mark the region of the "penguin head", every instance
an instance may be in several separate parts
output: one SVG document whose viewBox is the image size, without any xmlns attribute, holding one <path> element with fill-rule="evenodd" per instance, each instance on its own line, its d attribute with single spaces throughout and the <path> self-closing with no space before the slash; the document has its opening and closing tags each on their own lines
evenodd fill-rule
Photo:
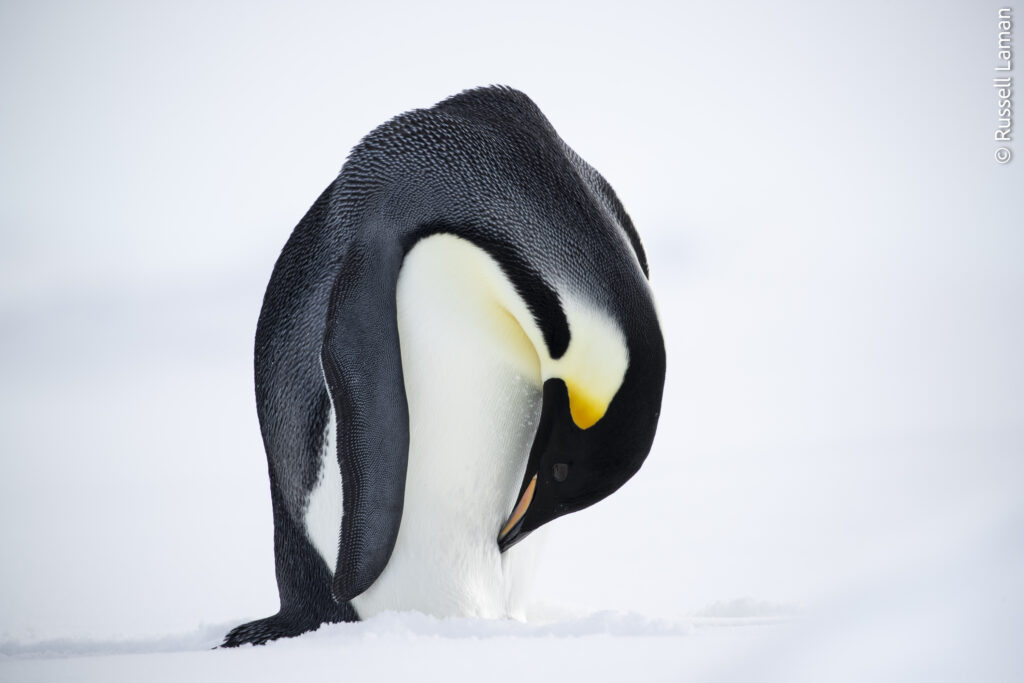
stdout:
<svg viewBox="0 0 1024 683">
<path fill-rule="evenodd" d="M 665 356 L 663 342 L 650 299 L 645 301 L 647 315 L 633 321 L 630 336 L 619 334 L 620 325 L 576 325 L 578 333 L 561 363 L 554 368 L 560 373 L 544 380 L 541 415 L 516 505 L 498 535 L 499 548 L 503 552 L 535 530 L 555 518 L 586 508 L 613 493 L 638 471 L 650 450 L 659 417 L 665 370 Z"/>
</svg>

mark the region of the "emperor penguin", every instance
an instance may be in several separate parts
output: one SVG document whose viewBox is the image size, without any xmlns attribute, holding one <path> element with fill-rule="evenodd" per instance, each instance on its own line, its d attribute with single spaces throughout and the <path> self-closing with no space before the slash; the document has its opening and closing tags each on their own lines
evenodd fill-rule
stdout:
<svg viewBox="0 0 1024 683">
<path fill-rule="evenodd" d="M 633 223 L 609 183 L 565 144 L 535 104 L 517 89 L 494 86 L 465 91 L 429 108 L 404 113 L 373 130 L 353 149 L 339 174 L 295 228 L 276 262 L 262 305 L 255 338 L 255 388 L 259 421 L 268 460 L 280 609 L 275 615 L 236 627 L 223 645 L 257 644 L 317 629 L 322 623 L 362 620 L 385 610 L 415 610 L 439 616 L 520 617 L 536 553 L 526 536 L 557 517 L 586 508 L 614 492 L 637 472 L 651 448 L 660 412 L 666 359 L 645 253 Z"/>
</svg>

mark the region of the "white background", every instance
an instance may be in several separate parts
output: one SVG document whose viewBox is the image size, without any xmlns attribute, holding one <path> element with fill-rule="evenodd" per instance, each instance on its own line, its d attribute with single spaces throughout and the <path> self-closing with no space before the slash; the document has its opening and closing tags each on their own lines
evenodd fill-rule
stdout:
<svg viewBox="0 0 1024 683">
<path fill-rule="evenodd" d="M 1024 669 L 1017 647 L 1024 624 L 1024 267 L 1024 143 L 1009 146 L 1022 157 L 1004 166 L 995 163 L 997 5 L 965 1 L 936 3 L 504 3 L 3 3 L 0 10 L 0 603 L 0 676 L 126 672 L 118 658 L 36 660 L 25 644 L 66 637 L 71 652 L 118 650 L 116 642 L 181 633 L 207 633 L 276 611 L 270 503 L 252 389 L 252 338 L 266 280 L 288 234 L 361 137 L 386 118 L 474 86 L 503 82 L 531 95 L 566 141 L 612 182 L 645 239 L 668 346 L 669 367 L 661 426 L 648 463 L 625 488 L 598 506 L 552 524 L 537 592 L 538 614 L 561 615 L 586 633 L 587 614 L 610 609 L 643 615 L 631 638 L 580 635 L 564 646 L 609 677 L 640 657 L 665 678 L 701 671 L 713 680 L 748 680 L 751 671 L 785 680 L 857 678 L 1010 680 Z M 434 649 L 430 624 L 386 647 L 391 656 L 478 657 L 460 646 L 488 628 L 470 623 Z M 188 678 L 228 660 L 195 651 L 159 667 L 168 678 Z M 712 630 L 707 624 L 796 615 L 785 625 Z M 326 662 L 350 631 L 307 639 Z M 683 629 L 684 636 L 650 638 L 652 618 Z M 558 662 L 558 647 L 521 644 L 543 661 Z M 291 643 L 272 651 L 313 662 L 313 651 Z M 271 670 L 236 658 L 254 677 Z"/>
</svg>

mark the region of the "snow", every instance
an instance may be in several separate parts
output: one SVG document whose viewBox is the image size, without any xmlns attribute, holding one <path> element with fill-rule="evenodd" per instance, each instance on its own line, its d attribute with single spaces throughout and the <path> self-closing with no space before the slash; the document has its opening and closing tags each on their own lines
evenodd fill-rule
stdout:
<svg viewBox="0 0 1024 683">
<path fill-rule="evenodd" d="M 1024 320 L 1023 164 L 993 162 L 995 10 L 969 3 L 640 5 L 526 3 L 515 13 L 456 3 L 362 6 L 112 2 L 75 6 L 5 3 L 0 10 L 0 188 L 0 677 L 0 681 L 104 680 L 499 679 L 766 681 L 1024 681 L 1018 634 L 1024 633 Z M 489 81 L 510 83 L 531 94 L 569 143 L 611 180 L 634 218 L 648 247 L 669 360 L 663 417 L 651 456 L 636 477 L 606 502 L 551 524 L 528 622 L 440 620 L 417 614 L 386 614 L 260 648 L 210 650 L 229 627 L 277 610 L 266 472 L 252 392 L 252 339 L 265 281 L 287 234 L 362 134 L 395 113 Z"/>
<path fill-rule="evenodd" d="M 109 677 L 119 680 L 221 680 L 226 677 L 257 681 L 306 678 L 324 680 L 354 677 L 391 680 L 407 680 L 413 677 L 515 681 L 532 674 L 581 676 L 597 680 L 616 680 L 637 671 L 640 657 L 643 668 L 651 667 L 655 679 L 670 680 L 671 662 L 682 653 L 696 665 L 707 657 L 707 651 L 693 648 L 686 629 L 646 625 L 643 619 L 598 617 L 552 629 L 498 622 L 440 621 L 427 617 L 410 617 L 384 614 L 367 623 L 329 626 L 299 641 L 283 642 L 273 648 L 249 648 L 239 651 L 200 651 L 190 648 L 163 654 L 100 654 L 78 659 L 41 659 L 18 661 L 11 668 L 12 680 L 59 680 L 62 675 Z M 711 648 L 721 647 L 721 639 L 710 629 L 701 639 Z"/>
</svg>

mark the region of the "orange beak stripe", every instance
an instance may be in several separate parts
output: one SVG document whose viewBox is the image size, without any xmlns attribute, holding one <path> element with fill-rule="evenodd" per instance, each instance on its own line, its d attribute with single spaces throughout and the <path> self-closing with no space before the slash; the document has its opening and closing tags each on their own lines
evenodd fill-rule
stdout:
<svg viewBox="0 0 1024 683">
<path fill-rule="evenodd" d="M 525 514 L 532 501 L 536 487 L 537 475 L 534 475 L 520 499 L 517 503 L 508 520 L 501 530 L 499 537 L 499 542 L 515 527 Z"/>
</svg>

